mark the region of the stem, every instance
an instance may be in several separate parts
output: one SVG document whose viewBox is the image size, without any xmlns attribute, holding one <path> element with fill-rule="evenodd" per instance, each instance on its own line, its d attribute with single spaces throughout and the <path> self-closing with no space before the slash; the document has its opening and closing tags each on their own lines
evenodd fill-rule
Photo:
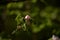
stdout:
<svg viewBox="0 0 60 40">
<path fill-rule="evenodd" d="M 26 10 L 28 13 L 26 14 L 30 14 L 29 11 L 30 13 L 31 5 L 31 0 L 26 0 L 25 2 L 25 6 Z M 32 33 L 32 40 L 37 40 L 37 37 L 36 33 Z M 29 25 L 30 24 L 31 26 L 30 21 L 28 21 L 27 24 Z"/>
</svg>

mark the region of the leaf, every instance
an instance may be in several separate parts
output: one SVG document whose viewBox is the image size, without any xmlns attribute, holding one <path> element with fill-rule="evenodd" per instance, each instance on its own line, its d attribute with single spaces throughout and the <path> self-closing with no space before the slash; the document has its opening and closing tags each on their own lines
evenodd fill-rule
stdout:
<svg viewBox="0 0 60 40">
<path fill-rule="evenodd" d="M 9 3 L 7 6 L 7 8 L 22 8 L 24 4 L 23 2 L 15 2 L 13 3 Z"/>
<path fill-rule="evenodd" d="M 50 6 L 47 6 L 44 10 L 46 11 L 44 12 L 51 13 L 54 11 L 54 7 Z"/>
<path fill-rule="evenodd" d="M 38 7 L 36 7 L 32 8 L 31 18 L 32 17 L 36 17 L 38 15 L 39 9 Z"/>
<path fill-rule="evenodd" d="M 38 30 L 37 29 L 36 25 L 32 24 L 32 31 L 33 33 L 37 33 Z"/>
<path fill-rule="evenodd" d="M 46 25 L 48 26 L 52 26 L 52 23 L 50 19 L 45 20 L 47 21 Z"/>
<path fill-rule="evenodd" d="M 44 23 L 40 25 L 38 29 L 41 31 L 44 27 L 45 29 L 45 24 Z"/>
<path fill-rule="evenodd" d="M 40 31 L 44 28 L 45 28 L 45 24 L 41 24 L 38 28 L 37 26 L 33 24 L 32 27 L 32 32 L 36 33 Z"/>
<path fill-rule="evenodd" d="M 36 0 L 30 0 L 33 2 L 31 3 L 36 3 L 38 1 Z"/>
<path fill-rule="evenodd" d="M 11 11 L 7 10 L 7 14 L 10 15 L 20 15 L 21 13 L 21 11 L 17 10 L 13 10 Z"/>
<path fill-rule="evenodd" d="M 19 2 L 16 4 L 18 8 L 22 8 L 24 4 L 23 2 Z"/>
<path fill-rule="evenodd" d="M 51 13 L 51 18 L 54 19 L 57 17 L 58 10 L 56 8 L 52 14 Z"/>
<path fill-rule="evenodd" d="M 17 21 L 17 25 L 21 23 L 22 20 L 20 19 L 22 18 L 20 14 L 18 14 L 15 20 Z"/>
<path fill-rule="evenodd" d="M 22 26 L 24 31 L 26 31 L 26 24 L 24 22 L 23 26 Z"/>
<path fill-rule="evenodd" d="M 9 3 L 8 5 L 7 3 L 7 8 L 10 8 L 12 4 L 13 3 Z"/>
<path fill-rule="evenodd" d="M 45 11 L 41 11 L 40 14 L 41 17 L 46 17 L 47 13 Z"/>
</svg>

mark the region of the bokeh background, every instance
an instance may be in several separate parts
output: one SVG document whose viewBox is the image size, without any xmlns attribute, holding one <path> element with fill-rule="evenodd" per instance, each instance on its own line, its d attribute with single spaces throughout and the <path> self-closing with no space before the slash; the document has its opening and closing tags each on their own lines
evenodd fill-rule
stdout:
<svg viewBox="0 0 60 40">
<path fill-rule="evenodd" d="M 60 1 L 58 0 L 0 0 L 0 40 L 53 40 L 51 39 L 52 35 L 58 35 L 56 36 L 60 37 Z M 26 23 L 26 19 L 24 19 L 26 15 L 29 15 L 30 16 L 30 20 L 27 22 Z"/>
</svg>

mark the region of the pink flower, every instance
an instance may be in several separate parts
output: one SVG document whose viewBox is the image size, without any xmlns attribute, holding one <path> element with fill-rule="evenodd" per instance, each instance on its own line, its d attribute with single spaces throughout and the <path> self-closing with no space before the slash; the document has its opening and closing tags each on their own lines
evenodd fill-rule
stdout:
<svg viewBox="0 0 60 40">
<path fill-rule="evenodd" d="M 28 15 L 26 15 L 25 18 L 26 20 L 30 20 L 30 16 Z"/>
</svg>

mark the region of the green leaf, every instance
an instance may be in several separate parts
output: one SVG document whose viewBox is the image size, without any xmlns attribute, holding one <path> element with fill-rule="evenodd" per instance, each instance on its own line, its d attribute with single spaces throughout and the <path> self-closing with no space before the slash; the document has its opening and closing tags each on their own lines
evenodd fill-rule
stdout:
<svg viewBox="0 0 60 40">
<path fill-rule="evenodd" d="M 16 4 L 18 8 L 22 8 L 24 4 L 23 2 L 19 2 Z"/>
<path fill-rule="evenodd" d="M 24 31 L 26 31 L 26 24 L 24 22 L 23 26 L 22 26 Z"/>
<path fill-rule="evenodd" d="M 47 19 L 46 22 L 47 27 L 48 26 L 52 26 L 52 23 L 50 19 Z"/>
<path fill-rule="evenodd" d="M 40 31 L 44 28 L 45 28 L 45 24 L 41 24 L 38 28 L 37 26 L 33 24 L 32 27 L 32 32 L 36 33 Z"/>
<path fill-rule="evenodd" d="M 46 17 L 47 13 L 45 11 L 41 11 L 40 14 L 41 17 Z"/>
<path fill-rule="evenodd" d="M 13 3 L 9 3 L 7 6 L 7 8 L 22 8 L 24 4 L 23 2 L 15 2 Z"/>
<path fill-rule="evenodd" d="M 38 1 L 36 0 L 30 0 L 33 2 L 31 3 L 36 3 Z"/>
<path fill-rule="evenodd" d="M 50 6 L 47 6 L 44 10 L 46 11 L 44 12 L 51 13 L 54 11 L 54 7 Z"/>
<path fill-rule="evenodd" d="M 46 1 L 44 0 L 39 0 L 46 5 L 48 5 Z"/>
<path fill-rule="evenodd" d="M 38 29 L 39 29 L 40 32 L 44 27 L 45 29 L 45 24 L 41 24 Z"/>
<path fill-rule="evenodd" d="M 54 19 L 57 17 L 58 10 L 56 8 L 52 14 L 51 13 L 51 18 Z"/>
<path fill-rule="evenodd" d="M 17 15 L 20 15 L 22 13 L 18 10 L 13 10 L 11 11 L 7 10 L 7 14 L 10 15 L 15 15 L 13 14 Z"/>
<path fill-rule="evenodd" d="M 21 23 L 22 21 L 22 19 L 20 18 L 22 18 L 20 14 L 18 14 L 15 20 L 17 21 L 17 25 Z"/>
<path fill-rule="evenodd" d="M 13 3 L 9 3 L 8 5 L 7 3 L 7 8 L 10 8 L 12 4 Z"/>
<path fill-rule="evenodd" d="M 32 24 L 32 32 L 36 33 L 38 31 L 36 25 Z"/>
<path fill-rule="evenodd" d="M 36 7 L 32 8 L 31 18 L 32 17 L 36 17 L 38 15 L 39 9 L 38 7 Z"/>
</svg>

